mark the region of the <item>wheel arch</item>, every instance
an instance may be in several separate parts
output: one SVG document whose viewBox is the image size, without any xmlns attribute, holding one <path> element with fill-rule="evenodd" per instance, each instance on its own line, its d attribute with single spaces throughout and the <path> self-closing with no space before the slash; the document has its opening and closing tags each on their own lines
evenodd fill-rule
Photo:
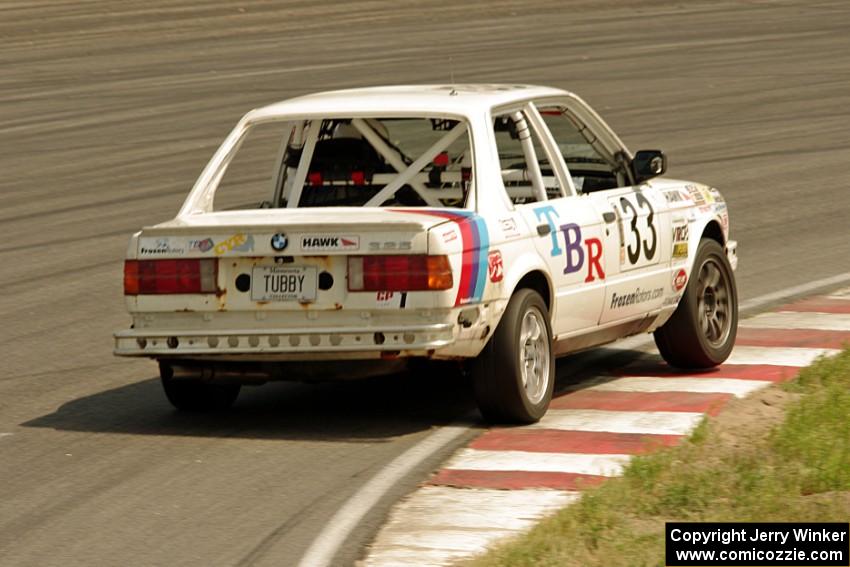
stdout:
<svg viewBox="0 0 850 567">
<path fill-rule="evenodd" d="M 685 268 L 690 278 L 696 258 L 696 254 L 702 239 L 707 238 L 715 241 L 724 248 L 726 240 L 720 224 L 716 218 L 708 218 L 703 221 L 705 224 L 700 228 L 701 223 L 697 223 L 697 227 L 692 225 L 691 235 L 689 239 L 689 254 Z"/>
<path fill-rule="evenodd" d="M 526 272 L 518 281 L 512 290 L 511 295 L 515 294 L 519 289 L 531 289 L 540 294 L 544 301 L 551 318 L 552 307 L 554 299 L 551 282 L 543 270 L 537 269 Z"/>
<path fill-rule="evenodd" d="M 725 239 L 723 231 L 719 222 L 715 219 L 711 219 L 704 228 L 701 234 L 701 238 L 710 238 L 718 242 L 721 246 L 725 246 Z"/>
<path fill-rule="evenodd" d="M 523 288 L 532 289 L 540 293 L 552 319 L 556 308 L 555 295 L 555 287 L 545 260 L 537 254 L 529 251 L 522 251 L 514 248 L 510 250 L 504 250 L 505 260 L 504 266 L 505 270 L 500 296 L 506 303 L 518 290 Z"/>
</svg>

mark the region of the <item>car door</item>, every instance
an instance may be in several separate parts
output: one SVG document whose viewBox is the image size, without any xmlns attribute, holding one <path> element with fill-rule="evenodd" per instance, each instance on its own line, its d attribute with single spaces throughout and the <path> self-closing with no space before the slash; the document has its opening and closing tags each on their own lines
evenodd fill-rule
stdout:
<svg viewBox="0 0 850 567">
<path fill-rule="evenodd" d="M 534 118 L 525 109 L 497 114 L 494 119 L 494 128 L 503 183 L 509 198 L 532 234 L 536 251 L 547 263 L 554 289 L 553 332 L 556 337 L 579 333 L 597 326 L 605 291 L 605 273 L 604 268 L 601 218 L 590 201 L 577 196 L 569 183 L 564 183 L 564 169 L 562 164 L 551 163 L 560 156 L 553 155 L 551 139 L 547 142 L 541 138 L 540 130 L 534 127 Z"/>
<path fill-rule="evenodd" d="M 669 262 L 662 259 L 669 258 L 670 239 L 666 237 L 671 233 L 670 220 L 666 200 L 649 183 L 638 186 L 604 190 L 591 195 L 591 199 L 598 209 L 608 212 L 607 219 L 612 211 L 617 218 L 608 227 L 609 234 L 606 244 L 618 252 L 608 256 L 608 268 L 611 275 L 607 281 L 605 302 L 600 320 L 600 324 L 635 318 L 661 307 L 668 292 L 669 276 Z"/>
<path fill-rule="evenodd" d="M 583 114 L 594 116 L 589 109 L 575 108 L 582 103 L 576 100 L 565 99 L 554 101 L 538 101 L 536 106 L 542 119 L 561 152 L 580 199 L 589 204 L 602 221 L 599 232 L 603 253 L 602 268 L 606 273 L 604 298 L 598 323 L 602 325 L 622 320 L 634 319 L 661 307 L 667 294 L 666 285 L 669 279 L 669 254 L 671 228 L 666 198 L 648 182 L 633 187 L 616 155 L 616 148 L 609 147 L 620 141 L 610 132 L 599 132 L 605 125 L 600 121 L 593 124 L 581 119 Z"/>
</svg>

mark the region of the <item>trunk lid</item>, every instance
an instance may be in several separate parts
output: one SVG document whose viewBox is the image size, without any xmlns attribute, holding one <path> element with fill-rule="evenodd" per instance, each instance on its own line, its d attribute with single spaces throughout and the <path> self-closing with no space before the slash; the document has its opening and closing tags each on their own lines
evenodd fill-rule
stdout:
<svg viewBox="0 0 850 567">
<path fill-rule="evenodd" d="M 142 230 L 137 241 L 136 256 L 139 260 L 189 258 L 218 258 L 216 281 L 220 292 L 214 297 L 197 295 L 139 296 L 139 308 L 158 306 L 167 310 L 188 310 L 192 311 L 342 309 L 343 305 L 356 308 L 375 307 L 375 292 L 347 292 L 347 257 L 353 255 L 380 254 L 428 254 L 428 230 L 450 221 L 425 209 L 394 210 L 370 208 L 279 209 L 221 212 L 182 217 Z"/>
</svg>

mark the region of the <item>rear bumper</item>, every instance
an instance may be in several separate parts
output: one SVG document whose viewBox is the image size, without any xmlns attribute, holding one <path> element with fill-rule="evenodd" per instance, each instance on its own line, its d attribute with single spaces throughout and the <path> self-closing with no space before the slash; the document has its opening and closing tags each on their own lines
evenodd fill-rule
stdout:
<svg viewBox="0 0 850 567">
<path fill-rule="evenodd" d="M 737 251 L 737 247 L 738 243 L 734 240 L 727 241 L 725 249 L 728 259 L 733 271 L 737 270 L 738 260 Z"/>
<path fill-rule="evenodd" d="M 330 359 L 344 357 L 333 357 L 334 353 L 345 354 L 352 358 L 360 358 L 356 353 L 398 353 L 403 350 L 425 355 L 430 351 L 448 346 L 455 341 L 452 325 L 448 323 L 399 326 L 355 330 L 334 328 L 287 328 L 248 330 L 242 329 L 231 329 L 207 331 L 165 330 L 125 330 L 115 334 L 115 354 L 121 356 L 142 356 L 191 358 L 196 356 L 259 355 L 258 361 L 264 359 L 264 355 L 270 355 L 277 359 L 311 359 L 319 353 Z M 285 357 L 276 356 L 281 354 L 296 355 Z"/>
<path fill-rule="evenodd" d="M 419 312 L 412 310 L 391 315 L 333 312 L 316 315 L 315 324 L 306 324 L 304 314 L 277 315 L 236 312 L 210 314 L 194 313 L 152 313 L 135 314 L 133 328 L 115 333 L 114 355 L 122 356 L 209 361 L 304 361 L 373 359 L 399 357 L 463 358 L 476 356 L 486 343 L 504 307 L 504 302 L 498 301 L 485 306 L 479 305 L 441 311 Z"/>
</svg>

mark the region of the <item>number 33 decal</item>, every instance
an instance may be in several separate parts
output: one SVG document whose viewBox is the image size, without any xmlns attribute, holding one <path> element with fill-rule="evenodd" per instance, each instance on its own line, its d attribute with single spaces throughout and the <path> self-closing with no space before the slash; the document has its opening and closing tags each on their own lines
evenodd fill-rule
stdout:
<svg viewBox="0 0 850 567">
<path fill-rule="evenodd" d="M 623 221 L 628 222 L 630 216 L 630 228 L 634 238 L 628 238 L 629 242 L 626 251 L 629 263 L 633 265 L 639 263 L 642 253 L 646 261 L 654 259 L 657 249 L 657 235 L 654 210 L 648 199 L 639 191 L 628 197 L 624 196 L 620 198 L 619 203 L 624 215 Z M 642 214 L 645 214 L 645 227 L 639 225 L 643 219 Z M 636 204 L 631 201 L 632 197 Z"/>
</svg>

